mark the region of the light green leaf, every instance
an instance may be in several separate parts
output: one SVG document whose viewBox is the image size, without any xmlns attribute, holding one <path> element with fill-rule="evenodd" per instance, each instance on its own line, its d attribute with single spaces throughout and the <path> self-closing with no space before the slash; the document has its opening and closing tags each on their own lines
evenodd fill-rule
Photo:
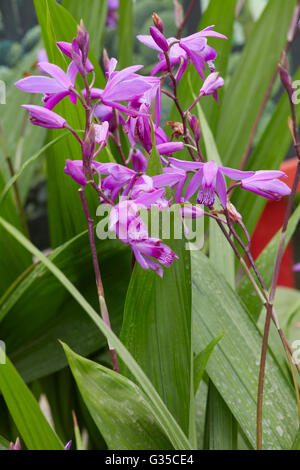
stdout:
<svg viewBox="0 0 300 470">
<path fill-rule="evenodd" d="M 203 376 L 205 370 L 210 357 L 215 347 L 223 337 L 225 332 L 222 332 L 219 336 L 211 341 L 206 347 L 206 348 L 201 351 L 195 356 L 194 361 L 194 393 L 196 394 Z"/>
<path fill-rule="evenodd" d="M 66 355 L 73 374 L 83 399 L 91 415 L 104 438 L 109 449 L 118 450 L 150 450 L 169 449 L 173 447 L 163 433 L 159 425 L 154 418 L 145 396 L 137 386 L 125 377 L 89 360 L 83 358 L 72 351 L 67 345 L 63 344 Z"/>
<path fill-rule="evenodd" d="M 6 357 L 6 363 L 0 366 L 0 388 L 10 413 L 26 445 L 29 450 L 62 450 L 63 446 L 59 439 L 48 423 L 39 406 L 31 392 L 27 387 L 10 361 Z"/>
<path fill-rule="evenodd" d="M 119 14 L 118 25 L 118 30 L 119 52 L 118 57 L 120 68 L 122 69 L 129 66 L 133 64 L 133 56 L 134 34 L 133 0 L 120 0 L 118 14 Z"/>
</svg>

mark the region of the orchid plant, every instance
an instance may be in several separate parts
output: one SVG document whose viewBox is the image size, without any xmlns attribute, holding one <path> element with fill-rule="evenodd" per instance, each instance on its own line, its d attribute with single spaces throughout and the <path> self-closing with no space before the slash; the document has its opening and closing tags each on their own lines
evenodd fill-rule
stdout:
<svg viewBox="0 0 300 470">
<path fill-rule="evenodd" d="M 168 282 L 168 272 L 174 270 L 184 255 L 174 244 L 164 237 L 152 236 L 150 228 L 142 216 L 155 210 L 164 215 L 175 205 L 179 212 L 184 234 L 188 233 L 187 221 L 203 220 L 201 227 L 213 227 L 222 237 L 236 258 L 253 291 L 261 301 L 260 308 L 265 308 L 265 321 L 257 382 L 256 447 L 262 450 L 264 427 L 269 426 L 263 418 L 265 372 L 270 328 L 273 323 L 283 347 L 294 389 L 300 420 L 300 402 L 297 372 L 300 373 L 300 365 L 294 361 L 292 348 L 282 329 L 274 305 L 274 300 L 280 266 L 286 243 L 286 234 L 300 175 L 298 170 L 292 189 L 284 181 L 288 176 L 281 170 L 248 170 L 226 166 L 207 152 L 207 141 L 210 131 L 201 118 L 203 101 L 220 102 L 218 93 L 227 83 L 215 67 L 217 53 L 210 40 L 227 41 L 227 37 L 209 24 L 202 30 L 186 37 L 168 37 L 162 18 L 155 12 L 148 35 L 138 35 L 137 39 L 144 47 L 152 49 L 159 54 L 149 76 L 143 72 L 143 65 L 133 65 L 120 69 L 117 59 L 109 57 L 107 51 L 103 52 L 103 68 L 106 84 L 102 89 L 95 86 L 97 77 L 95 65 L 90 57 L 90 36 L 82 20 L 77 28 L 77 34 L 71 42 L 58 41 L 56 46 L 63 55 L 67 64 L 65 70 L 45 59 L 37 64 L 41 75 L 29 75 L 14 84 L 20 91 L 41 96 L 42 104 L 24 104 L 32 124 L 43 128 L 67 131 L 80 149 L 81 159 L 73 159 L 72 155 L 60 155 L 65 162 L 64 177 L 75 181 L 85 219 L 101 317 L 104 323 L 101 327 L 106 336 L 113 372 L 104 372 L 113 381 L 121 380 L 133 396 L 138 393 L 131 381 L 125 382 L 126 372 L 122 347 L 111 331 L 113 323 L 105 293 L 102 269 L 97 247 L 101 242 L 96 237 L 95 216 L 91 211 L 87 194 L 91 194 L 99 207 L 109 212 L 109 231 L 130 251 L 132 278 L 136 272 L 148 271 L 152 284 Z M 244 214 L 239 212 L 231 200 L 245 192 L 252 192 L 258 197 L 275 201 L 290 196 L 277 252 L 270 290 L 259 265 L 254 259 L 251 249 L 251 238 L 243 219 Z M 162 438 L 159 445 L 153 437 L 152 448 L 194 448 L 196 437 L 180 430 L 167 409 L 173 431 L 168 434 L 167 421 L 163 421 L 159 395 L 154 395 L 153 401 L 157 400 L 155 420 L 155 433 Z M 293 83 L 284 54 L 280 61 L 280 76 L 289 98 L 292 114 L 289 124 L 297 156 L 300 163 L 300 145 L 298 141 L 297 120 L 293 98 Z M 84 387 L 85 378 L 101 372 L 98 366 L 82 362 L 82 369 L 79 373 L 77 356 L 64 346 L 78 386 Z M 181 102 L 180 83 L 194 72 L 203 80 L 191 103 Z M 85 117 L 84 129 L 76 129 L 71 126 L 68 116 L 55 109 L 65 100 L 82 111 Z M 173 107 L 177 118 L 167 122 L 172 132 L 163 125 L 162 110 L 167 99 Z M 107 22 L 108 27 L 116 27 L 117 21 L 118 1 L 110 1 Z M 203 367 L 199 383 L 214 345 L 210 345 L 211 349 L 197 356 Z M 147 409 L 151 389 L 144 387 L 140 400 Z M 296 10 L 294 14 L 290 34 L 293 39 L 297 33 Z M 133 378 L 141 386 L 147 378 Z M 92 416 L 94 407 L 90 400 L 87 407 Z M 18 440 L 10 449 L 21 449 Z M 138 370 L 131 366 L 129 378 Z M 112 146 L 116 151 L 116 158 L 110 154 Z M 194 365 L 194 381 L 199 369 Z M 138 328 L 133 322 L 129 328 Z M 169 361 L 176 361 L 176 357 L 170 357 Z"/>
</svg>

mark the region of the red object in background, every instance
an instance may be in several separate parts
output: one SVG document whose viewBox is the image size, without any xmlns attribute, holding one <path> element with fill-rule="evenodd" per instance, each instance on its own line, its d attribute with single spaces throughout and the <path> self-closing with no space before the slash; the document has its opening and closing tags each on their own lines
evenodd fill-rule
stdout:
<svg viewBox="0 0 300 470">
<path fill-rule="evenodd" d="M 252 252 L 255 260 L 265 247 L 281 227 L 283 223 L 287 202 L 288 198 L 282 198 L 279 202 L 268 200 L 268 201 L 256 227 L 252 239 Z M 278 285 L 291 288 L 295 288 L 295 281 L 293 269 L 294 264 L 292 243 L 290 243 L 285 252 L 282 262 L 279 275 Z M 297 157 L 284 162 L 281 166 L 280 169 L 286 173 L 288 177 L 283 180 L 288 186 L 292 187 L 298 163 Z M 300 191 L 300 183 L 297 190 Z"/>
</svg>

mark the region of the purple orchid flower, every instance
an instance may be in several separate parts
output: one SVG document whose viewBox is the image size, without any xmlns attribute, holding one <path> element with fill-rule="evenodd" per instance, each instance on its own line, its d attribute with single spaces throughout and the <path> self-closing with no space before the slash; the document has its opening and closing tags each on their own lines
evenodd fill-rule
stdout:
<svg viewBox="0 0 300 470">
<path fill-rule="evenodd" d="M 75 83 L 77 72 L 77 68 L 71 63 L 66 74 L 59 66 L 45 62 L 40 62 L 38 66 L 42 72 L 46 73 L 52 77 L 52 78 L 44 76 L 30 76 L 20 80 L 14 84 L 16 87 L 25 92 L 34 93 L 40 93 L 44 94 L 43 100 L 45 103 L 45 108 L 52 110 L 61 100 L 68 95 L 72 103 L 76 104 L 77 96 L 73 91 L 75 87 Z"/>
<path fill-rule="evenodd" d="M 179 81 L 185 71 L 189 62 L 192 61 L 201 77 L 204 78 L 203 72 L 205 69 L 205 62 L 209 65 L 210 70 L 214 72 L 214 67 L 213 62 L 218 55 L 214 49 L 207 45 L 207 37 L 213 37 L 227 39 L 227 37 L 212 30 L 215 26 L 209 26 L 203 30 L 180 40 L 173 37 L 166 39 L 170 49 L 169 52 L 170 63 L 172 68 L 176 65 L 180 65 L 180 70 L 176 77 Z M 154 40 L 152 36 L 142 35 L 138 35 L 137 39 L 147 46 L 160 52 L 158 56 L 159 58 L 159 63 L 152 69 L 151 76 L 161 71 L 166 71 L 168 68 L 165 56 L 162 49 Z"/>
<path fill-rule="evenodd" d="M 138 205 L 133 201 L 121 201 L 118 205 L 113 207 L 110 216 L 110 229 L 116 232 L 119 239 L 130 246 L 134 254 L 136 260 L 145 270 L 151 269 L 163 278 L 163 270 L 162 266 L 168 267 L 172 265 L 174 259 L 178 258 L 176 254 L 166 245 L 161 240 L 149 237 L 146 225 L 139 216 L 139 207 L 143 207 L 142 204 Z M 155 262 L 152 258 L 156 260 Z"/>
<path fill-rule="evenodd" d="M 67 123 L 65 119 L 56 113 L 50 110 L 40 106 L 34 105 L 22 105 L 23 108 L 27 109 L 30 113 L 30 120 L 32 124 L 42 127 L 56 129 L 61 129 L 65 127 Z"/>
<path fill-rule="evenodd" d="M 128 67 L 119 72 L 115 72 L 115 70 L 117 63 L 116 59 L 111 59 L 110 71 L 107 84 L 104 90 L 96 88 L 91 88 L 91 99 L 101 99 L 103 104 L 111 108 L 117 109 L 126 114 L 134 116 L 141 114 L 143 114 L 138 111 L 122 105 L 119 101 L 131 101 L 136 100 L 144 94 L 148 90 L 151 88 L 151 84 L 143 77 L 136 74 L 137 71 L 143 68 L 143 66 L 139 65 Z M 85 96 L 85 92 L 83 89 L 83 93 Z"/>
<path fill-rule="evenodd" d="M 188 173 L 181 169 L 173 167 L 168 167 L 163 169 L 163 174 L 157 175 L 152 178 L 154 184 L 157 188 L 169 186 L 171 189 L 176 188 L 175 193 L 175 200 L 177 203 L 186 202 L 182 197 L 182 193 L 183 189 L 188 177 Z"/>
<path fill-rule="evenodd" d="M 79 46 L 77 41 L 75 38 L 72 43 L 64 42 L 57 42 L 57 45 L 62 52 L 68 57 L 72 59 L 73 59 L 74 55 L 74 53 L 79 56 L 79 58 L 82 64 L 82 54 L 80 50 L 79 51 Z M 85 65 L 86 71 L 85 69 L 86 73 L 89 73 L 94 70 L 94 66 L 93 65 L 88 58 Z M 77 72 L 79 71 L 77 66 L 76 64 Z"/>
<path fill-rule="evenodd" d="M 108 140 L 109 134 L 109 123 L 106 121 L 101 124 L 94 124 L 95 134 L 95 139 L 96 143 L 103 147 L 104 146 L 106 145 Z"/>
<path fill-rule="evenodd" d="M 138 205 L 142 205 L 149 209 L 153 206 L 155 206 L 162 210 L 169 208 L 169 201 L 165 197 L 165 189 L 160 189 L 154 185 L 154 179 L 147 175 L 142 175 L 135 183 L 132 189 L 130 194 L 130 198 Z"/>
<path fill-rule="evenodd" d="M 241 181 L 241 186 L 242 188 L 272 200 L 279 200 L 282 196 L 286 196 L 290 194 L 292 190 L 286 184 L 278 179 L 288 177 L 285 173 L 281 171 L 275 171 L 269 170 L 263 171 L 264 170 L 255 172 L 253 176 L 245 180 Z"/>
<path fill-rule="evenodd" d="M 116 127 L 116 122 L 114 114 L 113 109 L 112 107 L 109 107 L 103 104 L 101 104 L 96 107 L 94 114 L 94 116 L 98 118 L 101 122 L 105 122 L 105 121 L 109 123 L 109 131 L 113 133 L 115 131 Z M 123 126 L 125 126 L 125 121 L 122 115 L 120 113 L 119 118 L 119 123 Z"/>
<path fill-rule="evenodd" d="M 212 72 L 215 70 L 214 67 L 213 62 L 217 56 L 216 51 L 211 47 L 207 45 L 207 37 L 212 37 L 224 39 L 229 39 L 225 36 L 217 32 L 213 31 L 214 25 L 212 25 L 199 32 L 185 38 L 181 39 L 179 43 L 180 47 L 186 51 L 188 57 L 194 64 L 200 76 L 204 79 L 203 72 L 205 69 L 205 61 L 209 67 Z"/>
<path fill-rule="evenodd" d="M 213 95 L 213 96 L 218 103 L 218 94 L 217 89 L 224 86 L 224 80 L 223 78 L 219 76 L 219 72 L 213 72 L 208 76 L 204 82 L 202 87 L 200 90 L 200 96 L 202 96 Z"/>
<path fill-rule="evenodd" d="M 200 162 L 193 162 L 178 160 L 173 158 L 169 158 L 169 161 L 177 168 L 187 171 L 196 171 L 190 182 L 185 194 L 185 200 L 188 202 L 200 187 L 197 197 L 197 204 L 203 204 L 208 207 L 213 207 L 215 200 L 216 191 L 223 207 L 226 208 L 227 198 L 227 193 L 224 175 L 234 180 L 241 180 L 252 177 L 255 173 L 251 171 L 241 171 L 217 165 L 216 162 L 212 161 L 204 163 Z"/>
</svg>

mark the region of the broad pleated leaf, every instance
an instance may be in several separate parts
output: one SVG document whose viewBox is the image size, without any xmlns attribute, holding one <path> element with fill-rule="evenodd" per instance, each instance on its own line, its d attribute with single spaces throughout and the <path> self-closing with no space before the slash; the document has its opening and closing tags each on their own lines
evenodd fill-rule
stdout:
<svg viewBox="0 0 300 470">
<path fill-rule="evenodd" d="M 74 353 L 67 345 L 63 344 L 66 355 L 73 374 L 83 399 L 91 415 L 104 438 L 109 449 L 118 450 L 148 450 L 171 449 L 172 446 L 153 417 L 151 410 L 144 395 L 136 385 L 125 377 L 110 370 L 96 363 L 86 359 Z"/>
<path fill-rule="evenodd" d="M 216 346 L 206 369 L 210 378 L 236 419 L 249 442 L 254 446 L 256 441 L 256 410 L 259 364 L 262 337 L 256 326 L 236 295 L 224 278 L 219 276 L 209 260 L 200 252 L 192 252 L 193 291 L 193 324 L 195 347 L 196 353 L 202 350 L 216 335 L 225 330 L 225 334 L 220 343 Z M 263 449 L 289 449 L 292 445 L 295 434 L 298 428 L 295 396 L 291 384 L 287 381 L 273 355 L 269 353 L 267 360 L 264 399 L 263 430 Z"/>
</svg>

